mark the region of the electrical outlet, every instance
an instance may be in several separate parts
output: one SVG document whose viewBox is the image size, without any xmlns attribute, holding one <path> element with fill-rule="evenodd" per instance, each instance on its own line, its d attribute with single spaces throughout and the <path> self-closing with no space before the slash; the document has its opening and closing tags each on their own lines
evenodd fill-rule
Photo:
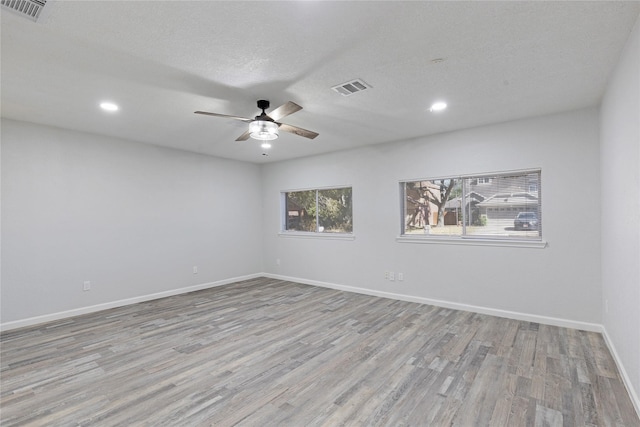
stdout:
<svg viewBox="0 0 640 427">
<path fill-rule="evenodd" d="M 84 281 L 83 286 L 83 291 L 89 291 L 91 288 L 91 282 L 89 281 Z"/>
<path fill-rule="evenodd" d="M 390 272 L 386 271 L 384 273 L 384 279 L 387 280 L 389 279 L 389 273 Z"/>
<path fill-rule="evenodd" d="M 198 274 L 198 268 L 197 266 L 193 266 L 193 274 Z"/>
<path fill-rule="evenodd" d="M 393 272 L 389 272 L 389 280 L 391 281 L 395 281 L 395 273 Z"/>
</svg>

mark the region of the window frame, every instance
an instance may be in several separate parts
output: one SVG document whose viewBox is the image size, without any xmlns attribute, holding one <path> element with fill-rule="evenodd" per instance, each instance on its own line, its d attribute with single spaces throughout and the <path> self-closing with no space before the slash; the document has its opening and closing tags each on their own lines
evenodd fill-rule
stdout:
<svg viewBox="0 0 640 427">
<path fill-rule="evenodd" d="M 337 185 L 335 186 L 330 186 L 283 190 L 280 191 L 280 225 L 278 235 L 281 237 L 306 238 L 316 238 L 332 240 L 352 240 L 356 238 L 353 229 L 353 185 Z M 352 232 L 330 232 L 318 231 L 319 225 L 319 210 L 317 209 L 319 192 L 327 190 L 339 190 L 342 189 L 351 189 L 351 208 Z M 287 225 L 288 212 L 287 207 L 287 193 L 304 192 L 306 191 L 315 191 L 316 215 L 316 231 L 310 231 L 288 230 Z"/>
<path fill-rule="evenodd" d="M 468 245 L 522 247 L 543 248 L 548 245 L 544 238 L 542 224 L 542 168 L 528 169 L 467 174 L 459 174 L 442 177 L 435 177 L 412 179 L 406 179 L 399 181 L 400 216 L 400 233 L 396 238 L 396 242 L 407 243 L 412 243 Z M 537 186 L 539 231 L 537 236 L 528 237 L 524 236 L 473 235 L 465 234 L 467 225 L 467 209 L 462 209 L 462 229 L 461 234 L 450 235 L 442 234 L 418 234 L 406 233 L 406 218 L 407 206 L 406 183 L 426 181 L 437 181 L 455 179 L 461 181 L 462 188 L 461 192 L 462 204 L 466 205 L 465 198 L 471 190 L 466 187 L 468 181 L 475 180 L 478 186 L 478 179 L 486 180 L 490 179 L 493 184 L 492 178 L 501 177 L 534 174 L 538 174 Z"/>
</svg>

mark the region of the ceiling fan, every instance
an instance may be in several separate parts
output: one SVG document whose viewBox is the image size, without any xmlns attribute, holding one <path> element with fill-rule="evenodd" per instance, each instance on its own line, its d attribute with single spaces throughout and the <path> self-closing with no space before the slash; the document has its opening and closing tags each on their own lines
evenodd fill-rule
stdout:
<svg viewBox="0 0 640 427">
<path fill-rule="evenodd" d="M 306 138 L 313 139 L 319 135 L 318 133 L 290 125 L 278 122 L 281 119 L 302 109 L 302 107 L 295 103 L 290 101 L 273 110 L 267 115 L 265 110 L 269 108 L 270 104 L 268 100 L 257 100 L 257 107 L 262 110 L 262 113 L 253 119 L 216 113 L 201 111 L 195 111 L 195 114 L 199 114 L 233 119 L 249 123 L 249 129 L 237 138 L 236 141 L 245 141 L 250 137 L 264 141 L 272 140 L 278 138 L 279 131 L 289 132 Z"/>
</svg>

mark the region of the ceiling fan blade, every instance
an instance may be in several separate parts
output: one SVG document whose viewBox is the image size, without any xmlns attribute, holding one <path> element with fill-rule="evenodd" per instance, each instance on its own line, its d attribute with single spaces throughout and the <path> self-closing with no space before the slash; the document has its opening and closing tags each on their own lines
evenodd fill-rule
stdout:
<svg viewBox="0 0 640 427">
<path fill-rule="evenodd" d="M 237 141 L 246 141 L 250 136 L 250 131 L 248 130 L 246 131 L 235 140 Z"/>
<path fill-rule="evenodd" d="M 223 114 L 215 113 L 200 111 L 196 111 L 193 113 L 198 114 L 207 115 L 216 117 L 220 117 L 233 119 L 238 120 L 245 122 L 250 122 L 254 120 L 252 119 L 236 116 L 227 115 Z"/>
<path fill-rule="evenodd" d="M 299 136 L 305 137 L 311 139 L 313 139 L 319 135 L 318 133 L 297 127 L 286 124 L 279 124 L 279 130 L 286 132 L 295 134 Z"/>
<path fill-rule="evenodd" d="M 275 121 L 277 121 L 284 117 L 294 113 L 302 109 L 302 107 L 297 104 L 290 101 L 284 104 L 270 112 L 268 116 Z"/>
</svg>

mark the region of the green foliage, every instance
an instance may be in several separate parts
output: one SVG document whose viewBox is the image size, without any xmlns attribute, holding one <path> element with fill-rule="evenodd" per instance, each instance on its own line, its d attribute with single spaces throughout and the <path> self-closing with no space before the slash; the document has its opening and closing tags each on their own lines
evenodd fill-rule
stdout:
<svg viewBox="0 0 640 427">
<path fill-rule="evenodd" d="M 316 232 L 316 218 L 317 224 L 322 227 L 324 232 L 352 232 L 353 228 L 352 219 L 352 188 L 338 188 L 323 190 L 311 190 L 287 193 L 287 230 Z M 297 212 L 297 216 L 290 215 L 291 212 Z"/>
<path fill-rule="evenodd" d="M 480 226 L 486 226 L 488 221 L 487 216 L 485 215 L 481 215 L 474 221 L 473 225 Z"/>
<path fill-rule="evenodd" d="M 319 225 L 324 227 L 324 231 L 341 232 L 352 232 L 353 228 L 352 219 L 352 192 L 351 188 L 338 188 L 340 189 L 318 190 L 318 217 Z"/>
<path fill-rule="evenodd" d="M 316 193 L 313 189 L 307 191 L 291 192 L 286 194 L 287 212 L 287 230 L 304 231 L 315 231 L 316 225 Z M 297 212 L 298 216 L 289 216 L 293 212 Z"/>
</svg>

